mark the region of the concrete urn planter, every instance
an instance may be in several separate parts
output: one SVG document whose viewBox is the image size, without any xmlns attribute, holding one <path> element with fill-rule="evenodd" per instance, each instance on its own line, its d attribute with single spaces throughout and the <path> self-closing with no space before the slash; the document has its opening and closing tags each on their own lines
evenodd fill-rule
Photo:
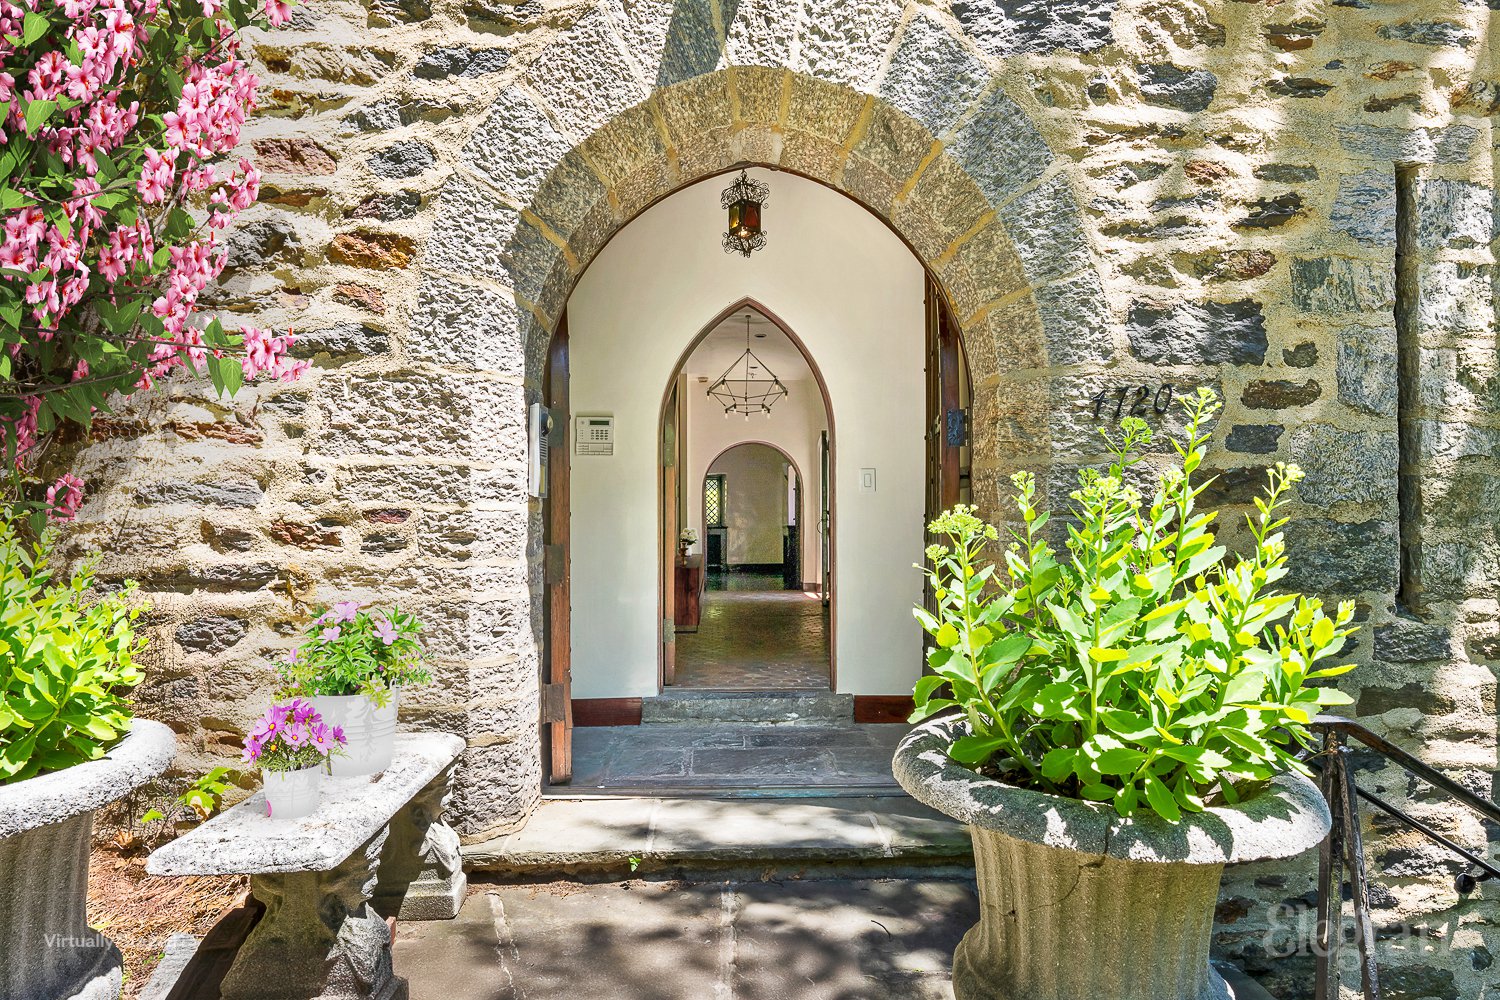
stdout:
<svg viewBox="0 0 1500 1000">
<path fill-rule="evenodd" d="M 969 729 L 963 719 L 941 718 L 920 724 L 898 746 L 892 767 L 898 782 L 916 799 L 969 825 L 973 839 L 982 915 L 955 950 L 953 981 L 956 1000 L 1230 1000 L 1234 994 L 1209 963 L 1209 942 L 1222 871 L 1226 863 L 1293 857 L 1320 843 L 1330 828 L 1330 814 L 1316 785 L 1299 775 L 1283 774 L 1258 796 L 1235 807 L 1213 807 L 1174 826 L 1151 814 L 1122 820 L 1110 806 L 1057 797 L 984 778 L 947 758 L 947 747 Z"/>
<path fill-rule="evenodd" d="M 104 758 L 0 787 L 0 996 L 10 1000 L 113 1000 L 121 994 L 121 953 L 113 943 L 87 925 L 86 912 L 90 840 L 94 810 L 112 802 L 164 772 L 176 755 L 176 739 L 166 725 L 137 719 L 126 738 Z"/>
</svg>

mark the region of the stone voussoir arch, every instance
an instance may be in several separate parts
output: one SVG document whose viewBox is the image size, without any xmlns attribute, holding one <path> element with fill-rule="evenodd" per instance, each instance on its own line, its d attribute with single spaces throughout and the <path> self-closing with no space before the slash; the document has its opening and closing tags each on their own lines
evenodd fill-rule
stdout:
<svg viewBox="0 0 1500 1000">
<path fill-rule="evenodd" d="M 934 276 L 960 322 L 975 391 L 975 498 L 986 511 L 997 512 L 1003 469 L 1052 465 L 1055 437 L 1068 435 L 1067 419 L 1053 416 L 1058 375 L 1108 367 L 1119 360 L 1106 298 L 1068 172 L 1024 109 L 999 85 L 998 58 L 929 7 L 874 0 L 810 32 L 804 6 L 742 2 L 727 26 L 729 0 L 604 1 L 575 20 L 539 57 L 513 71 L 454 159 L 419 260 L 420 284 L 407 342 L 409 355 L 450 357 L 456 344 L 468 367 L 524 384 L 526 399 L 538 399 L 551 333 L 578 279 L 610 238 L 653 203 L 695 182 L 751 164 L 796 173 L 852 198 L 887 224 Z M 520 729 L 471 717 L 471 742 L 498 744 L 491 762 L 480 745 L 459 785 L 458 810 L 469 832 L 520 819 L 493 815 L 491 784 L 500 773 L 513 786 L 502 799 L 524 815 L 535 802 L 535 765 Z M 518 615 L 517 648 L 541 649 L 540 520 L 533 511 L 528 530 L 529 615 Z M 534 659 L 508 666 L 475 668 L 468 683 L 475 693 L 522 686 L 524 706 L 536 704 Z M 752 53 L 736 38 L 740 15 L 753 8 L 764 15 L 765 50 Z M 800 17 L 787 41 L 769 21 Z"/>
</svg>

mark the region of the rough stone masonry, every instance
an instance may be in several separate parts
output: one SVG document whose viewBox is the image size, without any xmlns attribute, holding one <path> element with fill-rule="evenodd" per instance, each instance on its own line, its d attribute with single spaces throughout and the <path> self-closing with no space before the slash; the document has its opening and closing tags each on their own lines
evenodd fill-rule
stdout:
<svg viewBox="0 0 1500 1000">
<path fill-rule="evenodd" d="M 103 576 L 138 578 L 155 605 L 156 639 L 143 711 L 174 726 L 188 763 L 229 756 L 262 698 L 270 666 L 311 604 L 338 596 L 397 597 L 430 622 L 438 683 L 418 696 L 408 721 L 460 733 L 468 742 L 454 811 L 470 837 L 522 824 L 539 796 L 537 737 L 540 513 L 524 496 L 523 404 L 537 398 L 548 337 L 574 281 L 609 235 L 658 197 L 742 161 L 792 169 L 854 196 L 903 236 L 939 280 L 960 321 L 975 375 L 976 496 L 998 518 L 1011 470 L 1034 469 L 1062 496 L 1075 468 L 1098 458 L 1091 396 L 1118 386 L 1213 385 L 1227 400 L 1211 457 L 1226 526 L 1236 521 L 1270 463 L 1296 460 L 1309 472 L 1289 535 L 1303 588 L 1360 602 L 1359 670 L 1345 678 L 1363 719 L 1487 795 L 1496 795 L 1500 590 L 1500 377 L 1496 303 L 1497 3 L 1478 0 L 679 0 L 339 0 L 300 7 L 291 29 L 254 39 L 268 104 L 246 135 L 267 175 L 263 198 L 229 237 L 231 263 L 215 304 L 233 318 L 297 329 L 319 369 L 303 382 L 212 403 L 201 386 L 173 385 L 97 423 L 75 459 L 93 489 L 69 545 L 104 548 Z M 1450 861 L 1417 837 L 1380 823 L 1371 831 L 1387 997 L 1470 999 L 1495 991 L 1495 903 L 1455 896 Z M 1311 874 L 1306 864 L 1232 871 L 1215 940 L 1286 998 L 1308 995 Z M 1492 852 L 1499 835 L 1371 760 L 1362 779 L 1470 848 Z"/>
</svg>

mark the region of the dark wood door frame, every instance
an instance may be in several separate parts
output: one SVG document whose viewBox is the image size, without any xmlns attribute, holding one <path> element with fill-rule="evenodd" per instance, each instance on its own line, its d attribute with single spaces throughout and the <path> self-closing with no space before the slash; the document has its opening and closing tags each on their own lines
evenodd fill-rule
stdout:
<svg viewBox="0 0 1500 1000">
<path fill-rule="evenodd" d="M 571 688 L 570 524 L 570 455 L 569 348 L 567 317 L 564 313 L 551 340 L 542 393 L 552 419 L 547 483 L 549 492 L 544 503 L 545 647 L 542 660 L 541 737 L 545 780 L 551 784 L 567 784 L 572 778 L 572 731 L 574 726 Z"/>
</svg>

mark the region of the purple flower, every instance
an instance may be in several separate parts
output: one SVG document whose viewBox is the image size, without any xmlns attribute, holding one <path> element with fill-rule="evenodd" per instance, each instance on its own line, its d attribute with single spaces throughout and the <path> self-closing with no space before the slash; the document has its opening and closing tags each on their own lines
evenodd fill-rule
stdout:
<svg viewBox="0 0 1500 1000">
<path fill-rule="evenodd" d="M 324 628 L 319 637 L 326 642 L 332 642 L 338 640 L 341 635 L 341 628 L 336 626 Z"/>
<path fill-rule="evenodd" d="M 344 601 L 335 604 L 332 612 L 335 622 L 354 622 L 360 607 L 359 601 Z"/>
<path fill-rule="evenodd" d="M 294 723 L 305 724 L 318 721 L 320 717 L 311 703 L 296 698 L 290 705 Z"/>
<path fill-rule="evenodd" d="M 310 729 L 309 736 L 311 745 L 323 755 L 327 755 L 332 748 L 332 735 L 326 724 L 320 723 Z"/>
<path fill-rule="evenodd" d="M 286 662 L 289 666 L 297 663 L 301 652 L 299 648 L 294 648 L 287 653 Z"/>
<path fill-rule="evenodd" d="M 341 726 L 333 726 L 331 735 L 334 742 L 340 745 L 344 745 L 347 741 L 344 731 Z"/>
<path fill-rule="evenodd" d="M 286 728 L 281 735 L 282 740 L 291 747 L 300 747 L 307 743 L 309 734 L 306 726 L 299 724 Z"/>
<path fill-rule="evenodd" d="M 392 624 L 386 619 L 381 619 L 375 624 L 374 631 L 375 635 L 382 640 L 385 645 L 389 646 L 397 639 L 398 635 L 396 630 Z"/>
</svg>

